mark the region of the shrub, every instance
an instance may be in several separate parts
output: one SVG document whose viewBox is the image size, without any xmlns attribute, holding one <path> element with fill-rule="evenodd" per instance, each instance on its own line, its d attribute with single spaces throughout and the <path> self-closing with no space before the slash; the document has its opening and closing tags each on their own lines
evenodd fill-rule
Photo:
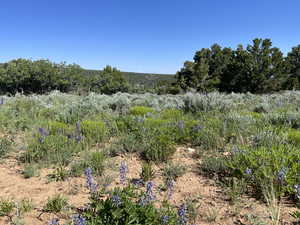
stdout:
<svg viewBox="0 0 300 225">
<path fill-rule="evenodd" d="M 175 153 L 176 149 L 172 140 L 169 136 L 163 134 L 159 134 L 153 136 L 146 139 L 145 148 L 144 152 L 142 153 L 145 159 L 149 161 L 162 162 L 166 161 Z"/>
<path fill-rule="evenodd" d="M 183 111 L 176 109 L 166 109 L 161 112 L 161 117 L 162 119 L 173 120 L 177 121 L 182 119 L 183 115 L 184 117 Z"/>
<path fill-rule="evenodd" d="M 155 111 L 154 109 L 149 107 L 143 106 L 135 106 L 131 108 L 130 107 L 129 114 L 136 116 L 144 116 L 150 113 L 154 113 Z"/>
<path fill-rule="evenodd" d="M 81 131 L 84 136 L 88 141 L 90 143 L 98 143 L 103 141 L 107 135 L 107 129 L 105 123 L 101 121 L 90 121 L 86 120 L 88 121 L 82 121 L 81 124 Z"/>
<path fill-rule="evenodd" d="M 119 137 L 116 141 L 115 141 L 106 149 L 111 156 L 115 156 L 124 154 L 129 153 L 141 152 L 143 149 L 143 145 L 144 144 L 140 143 L 140 138 L 138 137 L 134 134 L 129 134 L 127 135 Z"/>
</svg>

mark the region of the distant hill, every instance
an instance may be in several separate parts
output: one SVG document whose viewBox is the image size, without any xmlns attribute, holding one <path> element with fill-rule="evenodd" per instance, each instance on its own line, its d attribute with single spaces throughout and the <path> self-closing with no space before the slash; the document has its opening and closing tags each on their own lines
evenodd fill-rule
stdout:
<svg viewBox="0 0 300 225">
<path fill-rule="evenodd" d="M 143 86 L 147 88 L 151 88 L 159 81 L 164 81 L 170 83 L 175 82 L 175 76 L 170 74 L 157 74 L 145 73 L 125 72 L 121 72 L 123 73 L 125 78 L 127 79 L 130 84 L 135 85 L 145 85 Z M 99 70 L 85 70 L 85 75 L 89 75 L 100 72 Z"/>
</svg>

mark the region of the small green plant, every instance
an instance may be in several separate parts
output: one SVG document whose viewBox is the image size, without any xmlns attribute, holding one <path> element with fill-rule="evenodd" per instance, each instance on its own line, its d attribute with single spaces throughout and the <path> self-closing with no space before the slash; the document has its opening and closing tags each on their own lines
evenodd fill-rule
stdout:
<svg viewBox="0 0 300 225">
<path fill-rule="evenodd" d="M 146 143 L 145 149 L 143 153 L 144 158 L 148 161 L 161 162 L 167 161 L 171 156 L 175 153 L 176 149 L 172 140 L 168 135 L 160 134 L 162 135 L 156 135 L 146 139 Z"/>
<path fill-rule="evenodd" d="M 1 199 L 0 202 L 0 217 L 6 216 L 10 216 L 12 213 L 15 207 L 15 203 L 13 201 L 5 199 Z"/>
<path fill-rule="evenodd" d="M 69 176 L 69 172 L 65 167 L 61 166 L 55 169 L 54 173 L 48 175 L 49 181 L 65 181 Z"/>
<path fill-rule="evenodd" d="M 166 180 L 172 180 L 176 181 L 176 179 L 182 176 L 186 173 L 187 170 L 186 167 L 180 164 L 174 163 L 171 162 L 166 164 L 163 169 L 163 175 Z"/>
<path fill-rule="evenodd" d="M 145 182 L 149 181 L 153 179 L 155 175 L 155 172 L 152 167 L 152 163 L 150 162 L 144 162 L 142 166 L 142 171 L 140 175 L 141 179 Z"/>
<path fill-rule="evenodd" d="M 2 137 L 0 137 L 0 158 L 4 157 L 12 148 L 12 142 L 6 138 Z"/>
<path fill-rule="evenodd" d="M 48 124 L 48 128 L 50 135 L 65 135 L 70 134 L 72 133 L 72 129 L 70 128 L 68 124 L 61 122 L 54 121 L 50 121 Z"/>
<path fill-rule="evenodd" d="M 149 107 L 141 106 L 136 106 L 132 107 L 129 111 L 130 114 L 136 116 L 144 116 L 149 113 L 154 113 L 155 111 L 155 110 Z"/>
<path fill-rule="evenodd" d="M 101 121 L 93 121 L 87 120 L 81 122 L 81 131 L 83 135 L 88 141 L 88 142 L 92 144 L 95 143 L 99 143 L 103 141 L 107 135 L 107 129 L 105 123 Z"/>
<path fill-rule="evenodd" d="M 297 146 L 300 146 L 300 132 L 299 130 L 295 130 L 293 129 L 289 131 L 288 134 L 288 141 Z"/>
<path fill-rule="evenodd" d="M 46 204 L 43 209 L 45 212 L 58 213 L 62 211 L 67 208 L 68 204 L 68 202 L 66 198 L 61 195 L 58 194 L 50 198 L 48 198 L 48 200 Z"/>
<path fill-rule="evenodd" d="M 210 177 L 213 177 L 217 175 L 217 176 L 221 178 L 221 177 L 225 176 L 229 168 L 228 167 L 226 164 L 226 160 L 225 158 L 221 156 L 220 156 L 208 155 L 204 157 L 201 163 L 199 163 L 199 170 L 200 174 Z"/>
<path fill-rule="evenodd" d="M 209 208 L 206 212 L 204 216 L 206 221 L 210 223 L 217 222 L 219 215 L 219 209 L 215 208 Z"/>
<path fill-rule="evenodd" d="M 26 179 L 40 175 L 39 174 L 39 169 L 37 165 L 33 164 L 27 164 L 29 165 L 25 165 L 24 170 L 22 172 L 23 177 Z"/>
<path fill-rule="evenodd" d="M 25 213 L 27 213 L 34 209 L 33 203 L 31 199 L 22 199 L 18 204 L 18 209 L 21 215 Z"/>
</svg>

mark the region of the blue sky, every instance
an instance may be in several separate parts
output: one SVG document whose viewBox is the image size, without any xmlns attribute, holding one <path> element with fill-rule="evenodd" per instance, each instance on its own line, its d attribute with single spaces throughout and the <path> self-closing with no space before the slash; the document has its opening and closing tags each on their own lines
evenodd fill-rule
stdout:
<svg viewBox="0 0 300 225">
<path fill-rule="evenodd" d="M 210 46 L 214 43 L 235 48 L 239 43 L 248 45 L 254 37 L 271 38 L 275 46 L 279 47 L 285 52 L 289 51 L 291 47 L 300 44 L 300 13 L 300 0 L 294 0 L 139 0 L 11 0 L 1 1 L 0 10 L 0 62 L 22 57 L 35 59 L 46 58 L 56 62 L 76 63 L 85 68 L 94 69 L 100 69 L 109 64 L 125 71 L 160 73 L 174 73 L 179 70 L 185 60 L 191 60 L 196 50 Z"/>
</svg>

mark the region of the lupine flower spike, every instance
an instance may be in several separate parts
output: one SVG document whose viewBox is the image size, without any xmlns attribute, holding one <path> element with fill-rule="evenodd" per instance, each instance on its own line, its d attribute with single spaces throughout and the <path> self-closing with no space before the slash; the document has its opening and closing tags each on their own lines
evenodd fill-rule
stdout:
<svg viewBox="0 0 300 225">
<path fill-rule="evenodd" d="M 125 184 L 128 170 L 128 168 L 125 161 L 122 161 L 119 169 L 120 178 L 120 182 L 121 184 Z"/>
<path fill-rule="evenodd" d="M 97 190 L 97 185 L 94 181 L 92 174 L 92 172 L 91 168 L 86 168 L 88 169 L 85 169 L 86 182 L 87 186 L 91 193 L 95 193 Z"/>
<path fill-rule="evenodd" d="M 73 216 L 73 221 L 75 225 L 87 225 L 87 223 L 84 217 L 78 214 L 77 214 Z"/>
<path fill-rule="evenodd" d="M 178 210 L 178 213 L 179 221 L 178 221 L 180 225 L 187 225 L 188 220 L 187 217 L 187 208 L 186 204 L 182 204 L 182 206 L 181 204 Z"/>
</svg>

